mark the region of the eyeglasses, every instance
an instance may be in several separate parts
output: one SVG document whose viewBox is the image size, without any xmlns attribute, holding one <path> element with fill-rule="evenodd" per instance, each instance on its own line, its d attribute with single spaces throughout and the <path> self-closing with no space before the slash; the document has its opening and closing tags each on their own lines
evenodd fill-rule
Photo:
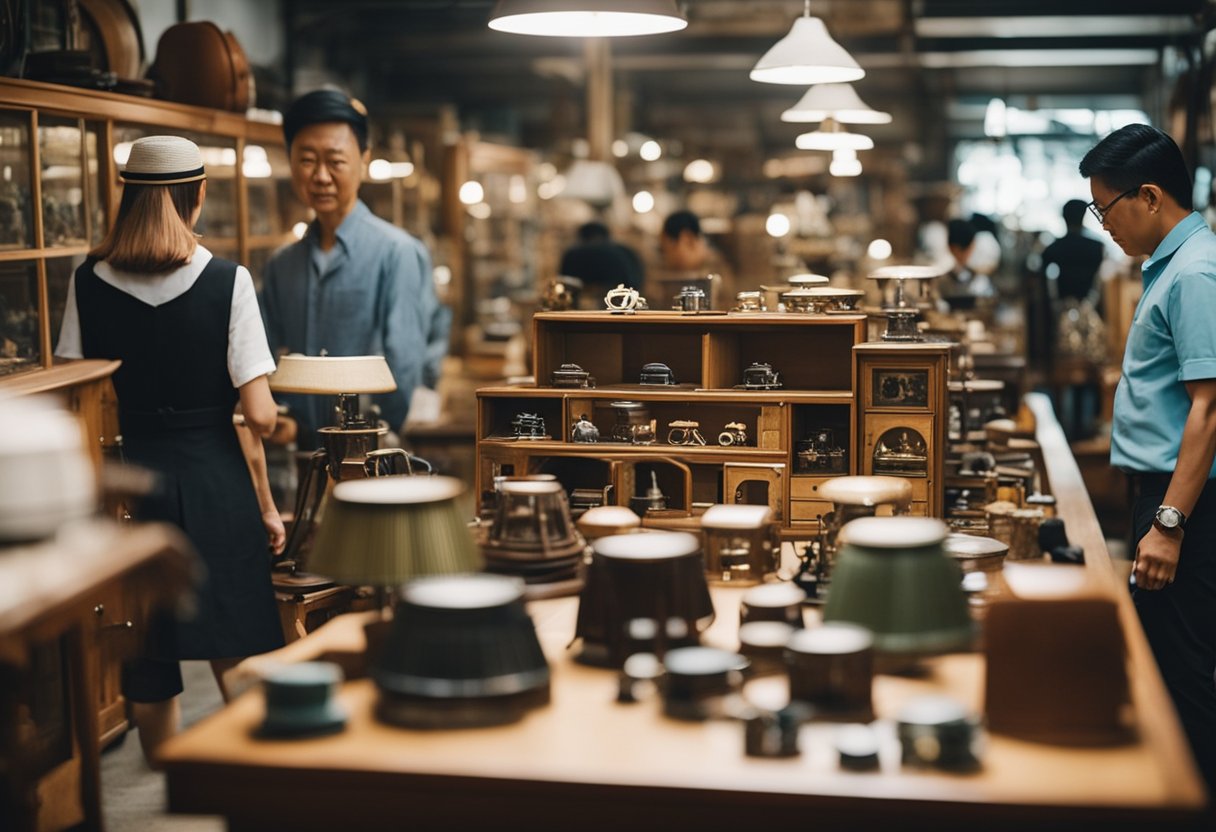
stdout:
<svg viewBox="0 0 1216 832">
<path fill-rule="evenodd" d="M 1142 186 L 1139 185 L 1122 193 L 1121 193 L 1104 206 L 1098 206 L 1095 202 L 1091 201 L 1087 206 L 1089 210 L 1097 219 L 1100 223 L 1104 223 L 1105 216 L 1115 204 L 1125 197 L 1138 192 Z"/>
</svg>

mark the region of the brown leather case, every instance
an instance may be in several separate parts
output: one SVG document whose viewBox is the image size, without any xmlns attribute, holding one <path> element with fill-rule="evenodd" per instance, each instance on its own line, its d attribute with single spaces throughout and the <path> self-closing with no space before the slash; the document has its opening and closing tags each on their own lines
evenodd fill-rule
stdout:
<svg viewBox="0 0 1216 832">
<path fill-rule="evenodd" d="M 992 604 L 985 625 L 987 641 L 986 712 L 989 730 L 1030 740 L 1071 745 L 1104 745 L 1129 741 L 1133 736 L 1128 718 L 1130 701 L 1124 641 L 1114 600 L 1101 598 L 1069 598 L 1048 600 L 1002 600 Z"/>
<path fill-rule="evenodd" d="M 155 63 L 148 75 L 156 82 L 157 97 L 176 102 L 220 109 L 243 112 L 253 103 L 251 70 L 246 55 L 233 34 L 222 30 L 211 21 L 178 23 L 165 30 L 158 42 Z"/>
</svg>

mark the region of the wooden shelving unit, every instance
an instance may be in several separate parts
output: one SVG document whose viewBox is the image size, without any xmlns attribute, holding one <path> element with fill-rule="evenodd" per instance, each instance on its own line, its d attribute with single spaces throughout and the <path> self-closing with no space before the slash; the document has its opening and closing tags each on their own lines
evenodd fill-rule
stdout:
<svg viewBox="0 0 1216 832">
<path fill-rule="evenodd" d="M 829 427 L 846 453 L 846 469 L 831 475 L 857 473 L 854 347 L 865 338 L 865 315 L 724 314 L 567 312 L 536 314 L 533 319 L 535 386 L 490 387 L 478 390 L 478 493 L 486 495 L 496 476 L 554 472 L 569 490 L 612 486 L 611 502 L 623 505 L 646 490 L 653 469 L 670 507 L 692 508 L 715 503 L 768 503 L 789 538 L 813 533 L 826 504 L 816 499 L 816 489 L 829 475 L 799 472 L 795 444 L 815 429 Z M 656 424 L 656 441 L 646 446 L 610 440 L 616 417 L 610 403 L 620 400 L 644 402 Z M 754 362 L 769 363 L 780 375 L 783 387 L 772 390 L 739 390 L 745 368 Z M 567 363 L 578 364 L 597 380 L 594 388 L 568 389 L 549 386 L 553 371 Z M 521 412 L 536 413 L 545 419 L 548 439 L 517 439 L 512 436 L 511 420 Z M 670 421 L 697 420 L 707 445 L 673 445 L 666 442 Z M 637 384 L 642 365 L 659 361 L 671 367 L 678 386 L 664 387 Z M 598 427 L 602 441 L 592 444 L 570 442 L 570 426 L 584 414 Z M 744 422 L 748 439 L 745 445 L 718 445 L 718 436 L 728 422 Z"/>
</svg>

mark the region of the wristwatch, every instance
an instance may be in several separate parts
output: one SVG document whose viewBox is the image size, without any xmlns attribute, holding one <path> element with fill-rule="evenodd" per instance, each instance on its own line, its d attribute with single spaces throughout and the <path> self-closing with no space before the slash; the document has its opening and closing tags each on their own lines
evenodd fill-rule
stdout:
<svg viewBox="0 0 1216 832">
<path fill-rule="evenodd" d="M 1155 513 L 1154 522 L 1165 530 L 1170 531 L 1177 529 L 1181 530 L 1185 528 L 1186 519 L 1186 515 L 1178 509 L 1172 506 L 1166 505 L 1160 505 Z"/>
</svg>

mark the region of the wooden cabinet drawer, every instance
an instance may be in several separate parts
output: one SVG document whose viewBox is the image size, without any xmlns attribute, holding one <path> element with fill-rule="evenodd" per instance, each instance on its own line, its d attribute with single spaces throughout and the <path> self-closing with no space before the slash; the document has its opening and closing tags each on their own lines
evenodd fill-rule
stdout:
<svg viewBox="0 0 1216 832">
<path fill-rule="evenodd" d="M 832 505 L 829 501 L 815 500 L 793 500 L 790 505 L 791 521 L 817 521 L 820 516 L 832 512 Z"/>
<path fill-rule="evenodd" d="M 818 477 L 796 476 L 791 478 L 791 498 L 796 499 L 820 499 L 818 492 L 820 486 L 833 477 Z"/>
</svg>

